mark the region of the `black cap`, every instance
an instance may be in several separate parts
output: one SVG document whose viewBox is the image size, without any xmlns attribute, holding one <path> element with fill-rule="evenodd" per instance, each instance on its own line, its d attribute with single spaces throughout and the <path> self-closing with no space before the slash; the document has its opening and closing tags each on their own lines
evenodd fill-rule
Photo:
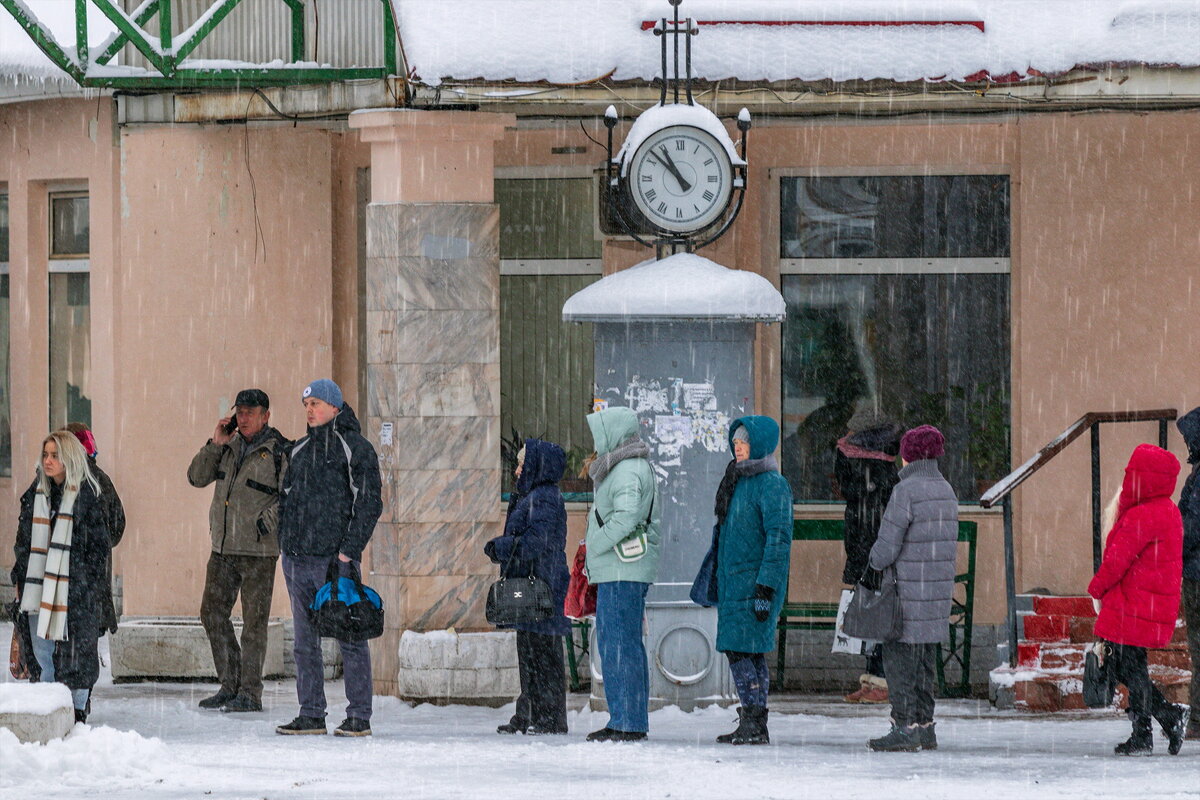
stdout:
<svg viewBox="0 0 1200 800">
<path fill-rule="evenodd" d="M 259 407 L 269 410 L 269 399 L 266 393 L 259 389 L 246 389 L 241 391 L 237 394 L 234 406 Z"/>
</svg>

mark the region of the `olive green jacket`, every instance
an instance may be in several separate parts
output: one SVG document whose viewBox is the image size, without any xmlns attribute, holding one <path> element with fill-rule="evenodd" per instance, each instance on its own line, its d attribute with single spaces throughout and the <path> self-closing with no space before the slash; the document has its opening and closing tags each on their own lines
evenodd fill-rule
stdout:
<svg viewBox="0 0 1200 800">
<path fill-rule="evenodd" d="M 192 460 L 187 473 L 189 484 L 199 488 L 215 482 L 215 489 L 209 516 L 213 552 L 226 555 L 275 557 L 280 553 L 276 533 L 279 510 L 279 489 L 286 466 L 289 443 L 277 430 L 268 426 L 248 445 L 239 433 L 226 445 L 206 443 Z"/>
</svg>

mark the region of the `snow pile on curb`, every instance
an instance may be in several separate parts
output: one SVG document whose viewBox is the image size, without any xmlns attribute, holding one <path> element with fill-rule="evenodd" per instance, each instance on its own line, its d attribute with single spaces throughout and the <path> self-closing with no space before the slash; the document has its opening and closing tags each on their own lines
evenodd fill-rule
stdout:
<svg viewBox="0 0 1200 800">
<path fill-rule="evenodd" d="M 0 683 L 0 714 L 23 714 L 44 715 L 49 714 L 60 708 L 72 706 L 72 697 L 69 689 L 61 683 L 23 683 Z"/>
<path fill-rule="evenodd" d="M 58 791 L 68 787 L 92 788 L 98 785 L 118 786 L 127 781 L 143 784 L 161 778 L 160 774 L 170 770 L 172 757 L 167 747 L 157 738 L 145 738 L 133 731 L 119 731 L 112 728 L 77 725 L 67 737 L 44 744 L 21 744 L 13 733 L 0 728 L 0 790 L 20 786 L 26 795 L 38 789 Z"/>
</svg>

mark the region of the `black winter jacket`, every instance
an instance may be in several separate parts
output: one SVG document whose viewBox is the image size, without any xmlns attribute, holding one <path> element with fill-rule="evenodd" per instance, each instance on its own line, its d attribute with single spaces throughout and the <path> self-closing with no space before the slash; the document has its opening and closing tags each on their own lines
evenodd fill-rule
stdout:
<svg viewBox="0 0 1200 800">
<path fill-rule="evenodd" d="M 1189 451 L 1188 463 L 1192 465 L 1191 471 L 1185 482 L 1180 495 L 1179 506 L 1183 522 L 1183 577 L 1189 580 L 1200 582 L 1200 408 L 1195 408 L 1177 421 L 1177 427 L 1182 435 Z"/>
<path fill-rule="evenodd" d="M 286 555 L 333 556 L 340 553 L 359 561 L 382 511 L 380 474 L 377 455 L 373 447 L 360 433 L 360 424 L 347 402 L 332 421 L 320 427 L 308 427 L 308 434 L 293 445 L 283 483 L 278 538 L 281 551 Z"/>
<path fill-rule="evenodd" d="M 841 495 L 846 500 L 844 538 L 845 560 L 842 578 L 844 584 L 855 585 L 867 568 L 870 551 L 876 540 L 881 522 L 893 489 L 899 480 L 897 467 L 894 461 L 862 457 L 849 457 L 840 447 L 835 454 L 835 475 Z M 866 431 L 847 438 L 852 447 L 846 449 L 854 453 L 856 448 L 894 456 L 898 450 L 899 438 L 893 430 L 887 437 L 881 431 Z"/>
</svg>

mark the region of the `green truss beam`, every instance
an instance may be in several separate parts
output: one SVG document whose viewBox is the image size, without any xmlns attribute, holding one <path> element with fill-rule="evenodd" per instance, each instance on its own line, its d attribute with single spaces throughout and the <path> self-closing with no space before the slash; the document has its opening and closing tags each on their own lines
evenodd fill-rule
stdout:
<svg viewBox="0 0 1200 800">
<path fill-rule="evenodd" d="M 83 71 L 76 62 L 72 60 L 49 33 L 42 27 L 38 21 L 25 13 L 25 8 L 13 0 L 0 0 L 0 6 L 7 10 L 41 51 L 57 66 L 73 78 L 77 83 L 84 84 L 85 78 Z"/>
</svg>

